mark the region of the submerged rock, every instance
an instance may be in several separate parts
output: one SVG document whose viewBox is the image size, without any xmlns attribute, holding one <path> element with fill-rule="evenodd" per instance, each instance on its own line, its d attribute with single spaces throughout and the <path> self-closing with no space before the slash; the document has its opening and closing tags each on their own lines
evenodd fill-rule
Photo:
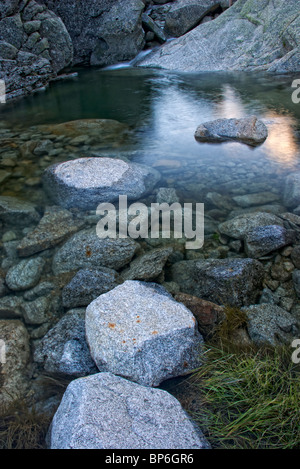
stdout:
<svg viewBox="0 0 300 469">
<path fill-rule="evenodd" d="M 73 214 L 67 210 L 55 206 L 53 207 L 46 207 L 44 215 L 37 227 L 26 236 L 19 244 L 17 248 L 18 255 L 21 257 L 25 257 L 30 256 L 36 253 L 53 247 L 58 244 L 77 231 L 83 226 L 83 222 L 73 216 Z"/>
<path fill-rule="evenodd" d="M 99 373 L 92 376 L 75 380 L 68 386 L 61 403 L 53 419 L 48 436 L 49 448 L 54 449 L 174 449 L 209 449 L 210 447 L 199 428 L 192 422 L 177 400 L 166 391 L 142 386 L 109 373 Z"/>
<path fill-rule="evenodd" d="M 19 226 L 23 227 L 31 224 L 36 223 L 40 220 L 40 216 L 36 210 L 36 208 L 32 203 L 18 199 L 14 197 L 6 196 L 0 196 L 0 218 L 5 224 L 15 226 Z"/>
<path fill-rule="evenodd" d="M 289 175 L 286 180 L 284 191 L 284 202 L 286 206 L 290 208 L 294 208 L 298 206 L 300 203 L 300 172 L 296 172 Z"/>
<path fill-rule="evenodd" d="M 43 365 L 45 371 L 54 374 L 59 374 L 78 377 L 84 376 L 90 374 L 96 373 L 97 369 L 91 357 L 85 337 L 85 310 L 72 310 L 65 314 L 55 326 L 47 332 L 36 348 L 34 354 L 34 361 Z"/>
<path fill-rule="evenodd" d="M 243 215 L 240 215 L 223 223 L 218 226 L 219 231 L 223 234 L 236 239 L 243 239 L 250 231 L 259 227 L 274 225 L 277 225 L 283 227 L 283 221 L 278 217 L 270 213 L 264 212 L 254 212 Z"/>
<path fill-rule="evenodd" d="M 59 205 L 66 208 L 76 207 L 82 209 L 96 209 L 99 204 L 106 202 L 112 203 L 118 200 L 120 195 L 127 195 L 128 200 L 135 200 L 140 198 L 151 191 L 160 178 L 159 172 L 147 166 L 132 163 L 128 163 L 118 159 L 108 158 L 83 158 L 51 166 L 45 171 L 44 178 L 44 186 L 50 197 Z"/>
<path fill-rule="evenodd" d="M 39 281 L 43 271 L 45 264 L 45 260 L 41 258 L 31 258 L 33 259 L 23 260 L 16 265 L 10 268 L 6 276 L 6 283 L 10 290 L 19 291 L 26 290 L 35 286 Z"/>
<path fill-rule="evenodd" d="M 274 251 L 287 245 L 292 244 L 295 240 L 296 236 L 294 231 L 288 230 L 280 226 L 276 225 L 269 225 L 265 226 L 257 227 L 247 233 L 244 239 L 245 243 L 245 251 L 248 257 L 257 258 L 262 257 Z"/>
<path fill-rule="evenodd" d="M 172 248 L 157 248 L 159 249 L 154 249 L 131 262 L 129 269 L 122 272 L 122 277 L 126 280 L 153 280 L 160 275 L 170 255 L 172 254 L 173 250 Z"/>
<path fill-rule="evenodd" d="M 157 386 L 164 380 L 184 374 L 201 364 L 201 349 L 203 340 L 197 329 L 196 321 L 192 313 L 183 304 L 177 303 L 164 288 L 156 284 L 133 281 L 127 281 L 110 292 L 100 296 L 88 306 L 86 313 L 86 335 L 92 356 L 100 371 L 109 371 L 147 386 Z"/>
<path fill-rule="evenodd" d="M 201 124 L 196 130 L 195 135 L 196 140 L 203 142 L 221 142 L 229 140 L 237 140 L 247 144 L 255 146 L 265 141 L 268 135 L 267 129 L 264 123 L 258 120 L 255 116 L 238 119 L 219 119 Z"/>
<path fill-rule="evenodd" d="M 96 235 L 96 230 L 93 228 L 81 231 L 72 236 L 57 252 L 54 256 L 53 261 L 52 268 L 55 275 L 62 273 L 85 268 L 91 268 L 98 269 L 102 266 L 117 270 L 123 267 L 130 262 L 134 255 L 140 248 L 139 244 L 130 238 L 126 239 L 101 239 Z"/>
</svg>

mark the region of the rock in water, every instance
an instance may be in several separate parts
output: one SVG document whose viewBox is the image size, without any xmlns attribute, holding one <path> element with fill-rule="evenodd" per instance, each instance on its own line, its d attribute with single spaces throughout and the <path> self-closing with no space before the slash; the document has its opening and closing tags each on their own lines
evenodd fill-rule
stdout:
<svg viewBox="0 0 300 469">
<path fill-rule="evenodd" d="M 211 448 L 199 428 L 192 422 L 177 400 L 165 391 L 141 386 L 109 373 L 99 373 L 92 376 L 75 380 L 68 386 L 60 405 L 53 419 L 48 436 L 48 446 L 52 449 L 208 449 Z"/>
<path fill-rule="evenodd" d="M 127 195 L 128 200 L 135 200 L 140 198 L 151 191 L 160 178 L 159 172 L 147 166 L 132 163 L 128 163 L 118 159 L 108 158 L 81 158 L 79 159 L 57 164 L 46 169 L 44 176 L 44 186 L 50 197 L 59 205 L 65 208 L 96 209 L 99 204 L 105 202 L 113 203 L 118 200 L 120 195 Z"/>
<path fill-rule="evenodd" d="M 287 230 L 281 226 L 275 225 L 268 225 L 266 226 L 256 227 L 247 234 L 244 239 L 245 243 L 245 251 L 248 257 L 255 258 L 262 257 L 280 248 L 293 243 L 296 238 L 296 233 L 291 230 Z"/>
<path fill-rule="evenodd" d="M 300 172 L 296 172 L 289 175 L 286 180 L 284 192 L 284 202 L 287 207 L 293 208 L 297 207 L 300 203 Z"/>
<path fill-rule="evenodd" d="M 268 130 L 264 123 L 258 120 L 255 116 L 238 119 L 219 119 L 201 124 L 197 129 L 195 133 L 195 138 L 201 142 L 221 142 L 229 140 L 237 140 L 252 146 L 258 145 L 264 142 L 268 135 Z"/>
<path fill-rule="evenodd" d="M 36 223 L 41 219 L 33 204 L 13 197 L 7 196 L 0 196 L 0 220 L 4 222 L 5 224 L 14 226 L 17 225 L 25 227 L 31 224 Z"/>
<path fill-rule="evenodd" d="M 156 284 L 136 281 L 127 281 L 110 292 L 100 296 L 88 306 L 86 313 L 86 335 L 92 356 L 100 371 L 109 371 L 147 386 L 158 386 L 163 380 L 185 374 L 201 364 L 201 349 L 203 340 L 197 329 L 196 321 L 192 313 L 183 304 L 176 302 L 164 288 Z"/>
</svg>

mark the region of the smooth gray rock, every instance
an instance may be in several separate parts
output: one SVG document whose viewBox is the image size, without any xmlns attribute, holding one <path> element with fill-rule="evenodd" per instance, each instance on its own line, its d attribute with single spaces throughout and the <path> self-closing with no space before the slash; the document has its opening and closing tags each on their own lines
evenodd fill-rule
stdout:
<svg viewBox="0 0 300 469">
<path fill-rule="evenodd" d="M 192 313 L 182 303 L 177 303 L 164 288 L 156 284 L 133 281 L 127 281 L 110 292 L 102 295 L 89 305 L 86 311 L 86 337 L 93 358 L 100 371 L 108 371 L 147 386 L 157 386 L 164 380 L 187 373 L 201 364 L 202 358 L 201 350 L 203 340 L 198 331 L 196 321 Z"/>
<path fill-rule="evenodd" d="M 248 257 L 255 258 L 262 257 L 274 251 L 287 245 L 291 244 L 295 241 L 296 235 L 295 231 L 287 230 L 281 226 L 275 225 L 268 225 L 266 226 L 256 227 L 245 235 L 244 242 L 245 240 L 245 251 Z"/>
<path fill-rule="evenodd" d="M 286 206 L 290 208 L 294 208 L 298 206 L 300 203 L 300 172 L 296 172 L 289 175 L 286 180 L 284 191 L 284 202 Z"/>
<path fill-rule="evenodd" d="M 268 136 L 268 132 L 267 128 L 263 122 L 258 120 L 255 116 L 248 117 L 237 119 L 232 118 L 230 119 L 219 119 L 201 124 L 196 130 L 195 135 L 196 140 L 200 142 L 223 142 L 229 140 L 236 140 L 253 146 L 258 145 L 264 142 Z"/>
<path fill-rule="evenodd" d="M 153 280 L 160 275 L 169 257 L 174 250 L 171 248 L 157 248 L 159 249 L 154 249 L 148 252 L 131 262 L 129 269 L 122 272 L 122 277 L 127 280 Z"/>
<path fill-rule="evenodd" d="M 80 269 L 69 283 L 62 289 L 62 300 L 64 308 L 74 308 L 88 305 L 99 296 L 113 289 L 121 283 L 122 283 L 121 277 L 113 269 L 103 268 L 95 270 L 91 269 Z"/>
<path fill-rule="evenodd" d="M 48 437 L 50 449 L 177 449 L 209 449 L 210 447 L 199 428 L 192 422 L 177 400 L 166 391 L 141 386 L 109 373 L 99 373 L 92 376 L 75 380 L 68 386 L 50 427 Z"/>
<path fill-rule="evenodd" d="M 27 226 L 33 223 L 38 223 L 40 217 L 34 205 L 28 202 L 18 199 L 14 197 L 6 196 L 0 196 L 0 218 L 5 224 L 10 225 Z"/>
<path fill-rule="evenodd" d="M 253 206 L 263 205 L 266 204 L 274 202 L 279 200 L 279 195 L 272 192 L 269 192 L 265 191 L 267 192 L 262 192 L 237 196 L 233 197 L 234 202 L 238 204 L 240 207 L 247 208 Z"/>
<path fill-rule="evenodd" d="M 51 297 L 47 296 L 42 296 L 32 301 L 26 302 L 23 303 L 23 317 L 26 323 L 32 325 L 40 325 L 49 322 L 50 318 L 50 307 Z"/>
<path fill-rule="evenodd" d="M 45 260 L 42 258 L 32 258 L 34 259 L 23 260 L 16 265 L 10 268 L 6 276 L 6 283 L 10 290 L 19 291 L 26 290 L 35 286 L 39 281 L 41 277 L 45 264 Z"/>
<path fill-rule="evenodd" d="M 240 0 L 213 21 L 200 25 L 180 38 L 168 43 L 141 60 L 140 65 L 190 72 L 199 71 L 231 71 L 236 70 L 290 72 L 300 71 L 299 51 L 300 37 L 300 6 L 298 0 L 244 0 Z"/>
<path fill-rule="evenodd" d="M 22 239 L 17 248 L 18 255 L 21 257 L 26 257 L 56 246 L 81 228 L 84 223 L 80 218 L 76 218 L 72 213 L 67 210 L 60 207 L 52 206 L 54 207 L 46 207 L 45 212 L 37 227 Z"/>
<path fill-rule="evenodd" d="M 96 235 L 96 230 L 94 228 L 81 231 L 72 236 L 57 252 L 54 256 L 52 267 L 55 275 L 62 273 L 85 268 L 92 268 L 96 269 L 102 267 L 106 267 L 118 270 L 130 262 L 134 255 L 140 248 L 139 244 L 130 238 L 124 239 L 101 239 Z"/>
<path fill-rule="evenodd" d="M 50 197 L 59 205 L 66 208 L 76 207 L 82 209 L 96 209 L 99 204 L 106 202 L 112 203 L 118 200 L 120 195 L 127 195 L 128 200 L 135 200 L 140 198 L 151 191 L 160 178 L 159 172 L 147 166 L 132 163 L 128 163 L 118 159 L 108 158 L 81 158 L 79 159 L 53 165 L 46 169 L 44 176 L 44 186 Z"/>
<path fill-rule="evenodd" d="M 283 221 L 278 217 L 270 213 L 264 212 L 254 212 L 243 215 L 240 215 L 223 223 L 219 224 L 218 228 L 221 233 L 226 235 L 232 238 L 238 239 L 242 239 L 252 230 L 258 227 L 273 225 L 283 226 Z"/>
<path fill-rule="evenodd" d="M 144 3 L 139 0 L 99 0 L 85 0 L 83 3 L 76 0 L 61 0 L 58 2 L 54 0 L 43 0 L 50 10 L 52 10 L 62 19 L 72 39 L 74 50 L 74 64 L 99 65 L 108 65 L 119 62 L 133 59 L 143 47 L 144 43 L 144 35 L 141 18 L 144 7 Z"/>
<path fill-rule="evenodd" d="M 39 343 L 34 352 L 34 362 L 42 364 L 45 371 L 54 374 L 59 374 L 77 377 L 85 376 L 97 372 L 97 368 L 91 357 L 85 337 L 85 309 L 79 309 L 77 310 L 71 310 L 63 316 L 55 326 L 47 332 L 47 333 Z"/>
<path fill-rule="evenodd" d="M 293 338 L 296 337 L 298 332 L 296 319 L 289 313 L 278 306 L 271 304 L 262 304 L 258 305 L 253 305 L 242 308 L 242 310 L 247 314 L 248 320 L 248 332 L 250 337 L 257 345 L 268 344 L 274 346 L 280 343 L 290 344 Z"/>
</svg>

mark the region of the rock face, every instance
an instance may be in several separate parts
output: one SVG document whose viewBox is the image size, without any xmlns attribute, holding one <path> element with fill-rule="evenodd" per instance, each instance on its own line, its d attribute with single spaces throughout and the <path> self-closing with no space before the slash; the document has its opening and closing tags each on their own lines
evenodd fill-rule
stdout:
<svg viewBox="0 0 300 469">
<path fill-rule="evenodd" d="M 38 345 L 34 353 L 34 361 L 43 365 L 45 371 L 52 374 L 72 376 L 79 377 L 94 373 L 98 371 L 91 357 L 85 337 L 85 310 L 71 310 L 45 335 Z"/>
<path fill-rule="evenodd" d="M 166 16 L 165 29 L 166 34 L 172 37 L 180 37 L 199 24 L 204 17 L 218 8 L 221 2 L 214 0 L 205 0 L 200 2 L 196 0 L 178 0 L 173 2 Z"/>
<path fill-rule="evenodd" d="M 267 129 L 264 123 L 260 121 L 254 116 L 240 119 L 220 119 L 202 124 L 198 127 L 195 133 L 195 138 L 201 142 L 221 142 L 229 140 L 236 140 L 254 146 L 258 145 L 265 141 L 268 135 Z"/>
<path fill-rule="evenodd" d="M 125 2 L 122 0 L 85 0 L 83 3 L 76 0 L 61 0 L 58 2 L 54 0 L 41 0 L 62 19 L 72 39 L 74 47 L 74 64 L 97 65 L 107 65 L 132 59 L 136 56 L 143 47 L 144 43 L 144 35 L 141 18 L 144 7 L 144 3 L 140 0 L 128 0 Z"/>
<path fill-rule="evenodd" d="M 0 50 L 0 56 L 2 67 L 0 74 L 0 78 L 5 80 L 6 86 L 6 99 L 12 99 L 29 93 L 44 86 L 60 71 L 72 62 L 73 54 L 73 47 L 71 39 L 62 20 L 53 12 L 33 0 L 26 2 L 7 2 L 7 7 L 1 7 L 0 32 L 1 41 Z"/>
<path fill-rule="evenodd" d="M 45 171 L 44 178 L 44 186 L 49 195 L 57 204 L 67 208 L 74 207 L 82 209 L 96 209 L 99 204 L 106 202 L 112 203 L 118 200 L 120 195 L 127 195 L 128 200 L 138 199 L 149 192 L 158 181 L 160 177 L 157 171 L 142 165 L 132 163 L 128 163 L 118 159 L 108 158 L 81 158 L 79 159 L 70 161 L 51 166 Z"/>
<path fill-rule="evenodd" d="M 184 374 L 200 365 L 202 338 L 197 329 L 196 321 L 192 313 L 182 304 L 176 302 L 164 288 L 156 284 L 147 283 L 136 281 L 127 281 L 107 294 L 102 295 L 88 306 L 86 313 L 86 335 L 92 356 L 100 371 L 109 371 L 147 386 L 158 386 L 163 380 Z"/>
<path fill-rule="evenodd" d="M 296 319 L 289 313 L 277 306 L 272 304 L 262 304 L 258 305 L 253 305 L 242 308 L 243 311 L 246 312 L 249 321 L 248 326 L 248 332 L 252 340 L 258 345 L 267 344 L 275 345 L 279 343 L 283 343 L 290 344 L 293 338 L 296 337 L 298 332 Z"/>
<path fill-rule="evenodd" d="M 144 387 L 108 373 L 101 373 L 88 377 L 75 380 L 68 386 L 61 403 L 53 419 L 48 435 L 49 447 L 53 449 L 209 449 L 210 447 L 199 428 L 195 426 L 184 411 L 178 401 L 166 391 Z"/>
<path fill-rule="evenodd" d="M 55 275 L 62 273 L 85 268 L 92 268 L 96 269 L 102 266 L 117 270 L 123 267 L 130 262 L 134 255 L 139 250 L 139 244 L 130 238 L 126 239 L 99 239 L 94 228 L 85 230 L 79 232 L 74 235 L 58 250 L 53 259 L 53 263 L 52 267 Z"/>
<path fill-rule="evenodd" d="M 240 0 L 215 20 L 201 25 L 178 39 L 164 45 L 161 49 L 150 54 L 139 63 L 143 66 L 156 66 L 168 69 L 183 71 L 195 71 L 248 70 L 280 72 L 300 71 L 300 6 L 298 0 L 288 0 L 284 2 L 280 0 Z"/>
</svg>

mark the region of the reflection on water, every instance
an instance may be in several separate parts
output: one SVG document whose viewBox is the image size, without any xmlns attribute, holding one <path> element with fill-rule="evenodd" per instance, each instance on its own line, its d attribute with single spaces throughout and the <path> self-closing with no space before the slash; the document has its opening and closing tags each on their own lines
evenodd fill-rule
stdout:
<svg viewBox="0 0 300 469">
<path fill-rule="evenodd" d="M 176 74 L 163 71 L 128 68 L 118 68 L 114 70 L 80 70 L 78 78 L 52 84 L 47 91 L 0 108 L 0 124 L 7 126 L 4 137 L 11 133 L 10 148 L 1 151 L 1 169 L 13 176 L 9 179 L 5 178 L 1 184 L 1 193 L 14 193 L 37 198 L 38 191 L 43 191 L 38 182 L 32 190 L 27 178 L 38 178 L 46 166 L 58 161 L 85 156 L 95 151 L 101 154 L 102 148 L 80 142 L 76 145 L 65 140 L 53 142 L 54 152 L 38 157 L 23 150 L 19 155 L 16 149 L 30 144 L 31 139 L 43 139 L 32 126 L 40 124 L 57 123 L 86 118 L 101 118 L 118 120 L 129 125 L 133 132 L 133 139 L 130 143 L 107 146 L 106 151 L 111 150 L 114 157 L 126 150 L 126 156 L 145 164 L 156 167 L 162 173 L 162 184 L 176 187 L 184 198 L 203 197 L 209 191 L 243 193 L 247 190 L 255 192 L 258 184 L 281 192 L 282 180 L 286 173 L 300 166 L 299 144 L 300 107 L 291 102 L 291 76 L 275 77 L 266 75 L 218 73 L 210 74 Z M 269 129 L 269 137 L 263 145 L 255 148 L 236 142 L 217 144 L 198 143 L 194 138 L 194 133 L 198 125 L 205 121 L 221 118 L 243 117 L 253 115 L 264 120 Z M 235 181 L 234 189 L 228 189 L 230 181 Z M 10 168 L 8 161 L 16 157 Z"/>
</svg>

